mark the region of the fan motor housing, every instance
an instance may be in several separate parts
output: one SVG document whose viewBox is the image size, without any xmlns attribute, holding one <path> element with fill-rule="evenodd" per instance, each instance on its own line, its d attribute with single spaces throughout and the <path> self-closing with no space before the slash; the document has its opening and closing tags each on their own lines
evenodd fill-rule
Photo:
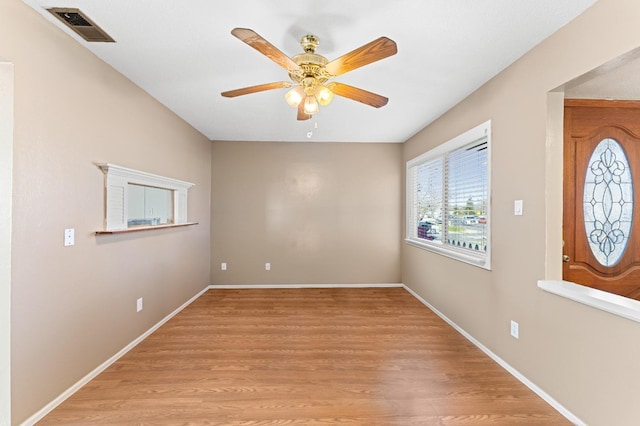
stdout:
<svg viewBox="0 0 640 426">
<path fill-rule="evenodd" d="M 290 71 L 289 74 L 292 80 L 296 82 L 299 82 L 306 77 L 312 77 L 316 79 L 320 82 L 324 82 L 332 77 L 324 68 L 328 62 L 327 58 L 321 55 L 313 53 L 304 53 L 293 56 L 293 61 L 300 66 L 301 71 Z"/>
</svg>

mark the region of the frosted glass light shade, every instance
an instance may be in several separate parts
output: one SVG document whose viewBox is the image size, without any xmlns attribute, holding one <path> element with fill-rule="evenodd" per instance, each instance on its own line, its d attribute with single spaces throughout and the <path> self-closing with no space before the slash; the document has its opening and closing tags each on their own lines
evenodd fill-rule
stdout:
<svg viewBox="0 0 640 426">
<path fill-rule="evenodd" d="M 315 95 L 320 105 L 325 106 L 329 105 L 330 104 L 332 100 L 334 95 L 332 91 L 328 88 L 325 86 L 318 86 L 315 91 Z"/>
<path fill-rule="evenodd" d="M 319 111 L 319 106 L 315 96 L 308 96 L 305 98 L 304 105 L 304 113 L 309 115 L 313 115 Z"/>
<path fill-rule="evenodd" d="M 285 95 L 285 99 L 288 104 L 293 107 L 298 107 L 298 106 L 303 99 L 304 93 L 300 87 L 296 87 L 288 91 Z"/>
</svg>

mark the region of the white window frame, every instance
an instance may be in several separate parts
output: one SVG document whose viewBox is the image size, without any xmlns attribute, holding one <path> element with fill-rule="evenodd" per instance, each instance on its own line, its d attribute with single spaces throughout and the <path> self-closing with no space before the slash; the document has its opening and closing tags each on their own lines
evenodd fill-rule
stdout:
<svg viewBox="0 0 640 426">
<path fill-rule="evenodd" d="M 491 165 L 491 119 L 464 133 L 406 162 L 406 219 L 405 242 L 410 245 L 436 253 L 476 266 L 489 270 L 491 270 Z M 446 154 L 452 152 L 469 144 L 485 138 L 487 142 L 487 202 L 486 206 L 487 230 L 487 244 L 486 251 L 478 252 L 457 247 L 442 241 L 430 241 L 414 236 L 416 224 L 413 219 L 417 215 L 414 210 L 417 187 L 414 187 L 413 168 L 438 158 L 444 158 Z M 444 176 L 446 166 L 443 170 L 443 182 L 445 181 Z M 443 188 L 444 193 L 447 188 Z"/>
<path fill-rule="evenodd" d="M 195 184 L 148 173 L 112 164 L 98 164 L 98 167 L 105 173 L 105 231 L 114 231 L 128 229 L 128 184 L 133 184 L 170 190 L 174 192 L 173 199 L 173 225 L 187 224 L 187 191 Z"/>
</svg>

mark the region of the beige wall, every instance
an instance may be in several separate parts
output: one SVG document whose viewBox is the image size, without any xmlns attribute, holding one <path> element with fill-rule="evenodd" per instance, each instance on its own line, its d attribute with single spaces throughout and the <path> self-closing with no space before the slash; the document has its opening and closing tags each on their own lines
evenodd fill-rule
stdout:
<svg viewBox="0 0 640 426">
<path fill-rule="evenodd" d="M 19 424 L 209 284 L 210 242 L 209 226 L 211 145 L 209 141 L 121 75 L 117 73 L 19 0 L 3 0 L 0 4 L 0 57 L 13 63 L 15 68 L 15 114 L 12 294 L 12 392 L 13 422 Z M 102 229 L 104 213 L 103 175 L 93 162 L 108 162 L 196 183 L 189 195 L 189 219 L 201 223 L 197 226 L 117 236 L 95 236 L 94 231 Z M 76 244 L 72 247 L 63 247 L 64 228 L 75 228 Z M 144 297 L 144 311 L 135 313 L 137 297 Z"/>
<path fill-rule="evenodd" d="M 400 283 L 400 272 L 401 148 L 398 144 L 282 143 L 214 142 L 212 160 L 212 251 L 211 284 L 295 284 Z M 228 271 L 220 270 L 220 262 L 228 262 Z M 271 271 L 265 271 L 265 262 L 271 262 Z"/>
<path fill-rule="evenodd" d="M 567 81 L 640 45 L 640 4 L 635 0 L 603 0 L 405 144 L 358 144 L 213 142 L 213 146 L 194 130 L 18 0 L 0 1 L 0 57 L 15 65 L 15 117 L 12 294 L 12 422 L 23 421 L 208 284 L 379 283 L 402 281 L 590 425 L 634 425 L 638 417 L 640 325 L 541 291 L 535 283 L 558 268 L 549 267 L 545 235 L 559 235 L 557 185 L 544 179 L 557 176 L 558 163 L 546 154 L 559 151 L 557 146 L 546 149 L 547 92 Z M 402 162 L 488 119 L 493 121 L 493 271 L 486 271 L 402 244 Z M 189 218 L 201 225 L 166 231 L 97 238 L 92 233 L 103 226 L 103 177 L 93 162 L 109 162 L 197 183 L 189 197 Z M 69 226 L 76 229 L 76 246 L 62 247 L 62 231 Z M 520 322 L 520 340 L 509 337 L 509 319 Z M 524 217 L 512 216 L 514 199 L 524 199 Z M 144 297 L 145 310 L 135 314 L 135 298 Z M 228 262 L 229 271 L 220 271 L 220 262 Z M 264 271 L 264 262 L 272 262 L 272 272 Z"/>
<path fill-rule="evenodd" d="M 640 324 L 571 301 L 537 289 L 537 279 L 552 278 L 559 271 L 561 239 L 560 224 L 561 208 L 558 191 L 561 162 L 546 153 L 561 153 L 560 138 L 549 138 L 550 147 L 546 147 L 548 91 L 640 45 L 637 23 L 640 19 L 640 4 L 635 0 L 601 0 L 578 19 L 566 26 L 404 145 L 404 161 L 488 119 L 492 120 L 493 131 L 492 188 L 492 271 L 485 271 L 406 245 L 402 249 L 403 281 L 451 319 L 518 370 L 589 425 L 636 425 L 640 416 L 637 398 L 640 393 L 640 369 L 636 366 L 640 355 Z M 509 322 L 512 318 L 520 324 L 520 339 L 516 340 L 509 336 Z M 524 216 L 513 216 L 513 201 L 517 199 L 524 199 Z M 549 97 L 550 112 L 559 114 L 557 94 Z M 553 237 L 548 251 L 545 245 L 545 234 Z M 557 259 L 547 259 L 547 252 L 552 252 Z M 545 176 L 555 181 L 545 182 Z"/>
</svg>

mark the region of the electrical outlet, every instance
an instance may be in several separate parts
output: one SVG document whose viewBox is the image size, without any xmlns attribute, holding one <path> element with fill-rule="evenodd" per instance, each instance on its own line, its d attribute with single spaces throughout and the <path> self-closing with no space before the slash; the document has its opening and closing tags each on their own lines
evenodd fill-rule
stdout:
<svg viewBox="0 0 640 426">
<path fill-rule="evenodd" d="M 64 246 L 73 246 L 75 243 L 74 233 L 74 229 L 72 228 L 70 229 L 65 229 L 64 234 Z"/>
<path fill-rule="evenodd" d="M 265 263 L 265 269 L 266 271 L 270 271 L 271 268 L 271 264 L 269 263 Z"/>
<path fill-rule="evenodd" d="M 517 339 L 519 339 L 519 324 L 515 321 L 511 320 L 511 325 L 510 330 L 511 336 Z"/>
<path fill-rule="evenodd" d="M 137 312 L 140 312 L 143 308 L 143 298 L 139 298 L 138 297 L 136 306 Z"/>
<path fill-rule="evenodd" d="M 225 271 L 226 269 L 227 271 L 227 264 L 226 262 L 222 262 L 221 265 L 221 270 Z"/>
</svg>

